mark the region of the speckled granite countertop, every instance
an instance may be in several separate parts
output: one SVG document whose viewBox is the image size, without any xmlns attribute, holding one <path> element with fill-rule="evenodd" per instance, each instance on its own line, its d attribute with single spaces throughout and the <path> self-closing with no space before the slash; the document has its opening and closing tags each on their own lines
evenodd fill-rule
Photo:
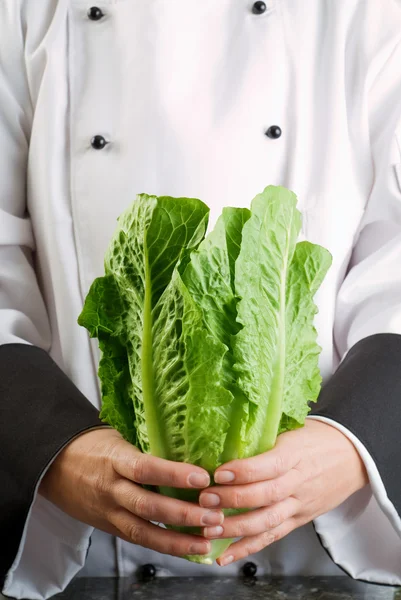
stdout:
<svg viewBox="0 0 401 600">
<path fill-rule="evenodd" d="M 153 581 L 141 583 L 126 579 L 95 578 L 91 579 L 76 579 L 65 592 L 56 596 L 58 600 L 217 600 L 223 599 L 240 600 L 401 600 L 401 589 L 390 587 L 372 585 L 353 581 L 346 577 L 314 578 L 260 578 L 254 579 L 228 578 L 197 578 L 157 578 Z"/>
</svg>

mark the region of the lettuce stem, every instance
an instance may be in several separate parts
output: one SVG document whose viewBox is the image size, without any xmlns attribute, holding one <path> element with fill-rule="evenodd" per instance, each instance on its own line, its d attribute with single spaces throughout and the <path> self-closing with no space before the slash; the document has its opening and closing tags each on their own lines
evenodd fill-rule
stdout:
<svg viewBox="0 0 401 600">
<path fill-rule="evenodd" d="M 258 450 L 258 454 L 266 452 L 274 447 L 276 442 L 280 423 L 282 415 L 282 400 L 284 380 L 284 364 L 279 364 L 277 367 L 274 379 L 272 385 L 272 389 L 267 410 L 266 417 L 264 434 L 261 437 Z"/>
<path fill-rule="evenodd" d="M 153 364 L 152 323 L 152 292 L 149 261 L 148 260 L 147 251 L 145 251 L 145 287 L 143 321 L 142 354 L 141 360 L 142 372 L 142 386 L 143 402 L 151 455 L 167 459 L 168 457 L 163 433 L 160 426 L 162 422 L 158 414 L 155 400 Z"/>
<path fill-rule="evenodd" d="M 215 540 L 211 541 L 211 552 L 206 555 L 187 555 L 183 557 L 188 560 L 199 564 L 212 565 L 215 561 L 218 558 L 222 555 L 229 546 L 233 543 L 234 539 L 223 539 L 219 540 Z"/>
<path fill-rule="evenodd" d="M 290 220 L 286 248 L 283 258 L 282 271 L 280 281 L 279 299 L 280 305 L 278 319 L 278 330 L 277 334 L 278 350 L 277 361 L 274 370 L 274 375 L 265 420 L 265 428 L 264 433 L 261 437 L 258 450 L 259 454 L 267 451 L 273 448 L 276 442 L 282 413 L 286 359 L 286 293 L 289 264 L 290 234 L 292 222 Z"/>
</svg>

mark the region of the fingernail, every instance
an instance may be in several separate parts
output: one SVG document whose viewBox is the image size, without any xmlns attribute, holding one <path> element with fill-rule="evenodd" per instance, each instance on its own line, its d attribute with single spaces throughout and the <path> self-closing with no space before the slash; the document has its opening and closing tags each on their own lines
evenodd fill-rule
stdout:
<svg viewBox="0 0 401 600">
<path fill-rule="evenodd" d="M 192 486 L 197 488 L 201 488 L 206 487 L 210 484 L 210 479 L 209 475 L 200 473 L 191 473 L 188 478 L 188 483 Z"/>
<path fill-rule="evenodd" d="M 213 538 L 221 536 L 223 534 L 224 530 L 222 526 L 217 526 L 215 527 L 210 527 L 205 529 L 204 532 L 205 537 L 208 537 Z"/>
<path fill-rule="evenodd" d="M 205 543 L 195 543 L 190 547 L 189 552 L 189 554 L 207 554 L 210 550 L 210 545 Z"/>
<path fill-rule="evenodd" d="M 235 476 L 234 472 L 228 471 L 220 471 L 215 473 L 214 478 L 215 482 L 221 484 L 229 483 L 230 482 L 234 481 L 235 477 Z"/>
<path fill-rule="evenodd" d="M 234 556 L 230 555 L 229 556 L 222 558 L 219 561 L 220 566 L 225 566 L 233 562 L 234 560 Z"/>
<path fill-rule="evenodd" d="M 200 496 L 200 505 L 206 507 L 218 506 L 220 503 L 220 498 L 218 495 L 210 493 L 205 493 Z"/>
<path fill-rule="evenodd" d="M 224 515 L 222 512 L 218 511 L 210 511 L 203 516 L 201 520 L 201 525 L 220 525 L 224 520 Z"/>
</svg>

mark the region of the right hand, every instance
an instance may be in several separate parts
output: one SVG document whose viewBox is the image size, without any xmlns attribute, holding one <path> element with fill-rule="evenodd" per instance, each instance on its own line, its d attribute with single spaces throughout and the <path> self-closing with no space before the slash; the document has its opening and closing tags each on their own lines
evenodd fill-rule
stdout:
<svg viewBox="0 0 401 600">
<path fill-rule="evenodd" d="M 130 542 L 167 554 L 178 556 L 190 554 L 207 554 L 210 550 L 210 542 L 201 536 L 185 534 L 162 528 L 149 521 L 172 525 L 198 527 L 223 524 L 224 516 L 222 511 L 205 509 L 196 504 L 171 498 L 143 489 L 140 484 L 180 488 L 201 489 L 207 487 L 210 482 L 209 475 L 202 468 L 183 463 L 176 463 L 144 454 L 123 439 L 119 433 L 112 429 L 99 429 L 83 433 L 67 445 L 50 466 L 41 483 L 39 493 L 73 518 Z"/>
</svg>

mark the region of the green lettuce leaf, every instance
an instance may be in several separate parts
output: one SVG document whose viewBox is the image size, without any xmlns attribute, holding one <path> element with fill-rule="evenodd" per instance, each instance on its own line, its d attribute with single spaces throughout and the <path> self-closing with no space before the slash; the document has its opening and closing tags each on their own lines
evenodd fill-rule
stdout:
<svg viewBox="0 0 401 600">
<path fill-rule="evenodd" d="M 193 199 L 158 198 L 142 194 L 136 200 L 119 219 L 118 226 L 105 257 L 105 277 L 95 281 L 90 290 L 78 322 L 87 328 L 92 337 L 98 337 L 102 354 L 99 372 L 102 388 L 103 403 L 101 417 L 118 429 L 127 440 L 137 443 L 142 450 L 166 458 L 170 456 L 170 448 L 166 441 L 169 434 L 160 418 L 160 409 L 154 396 L 154 388 L 157 384 L 153 370 L 152 333 L 154 314 L 160 314 L 158 303 L 171 281 L 175 266 L 185 265 L 191 250 L 197 247 L 205 235 L 209 210 L 201 201 Z M 176 364 L 169 365 L 169 376 L 174 379 L 180 353 L 174 345 L 176 340 L 170 338 L 169 342 Z M 180 322 L 176 318 L 177 336 L 180 337 Z M 179 427 L 180 416 L 176 413 L 176 426 Z"/>
<path fill-rule="evenodd" d="M 236 320 L 237 314 L 236 306 L 237 300 L 235 295 L 234 278 L 235 261 L 239 253 L 243 226 L 250 216 L 250 211 L 246 209 L 234 208 L 225 208 L 222 215 L 218 220 L 213 230 L 200 245 L 196 251 L 192 252 L 190 260 L 183 274 L 183 280 L 191 296 L 202 311 L 204 322 L 210 333 L 224 344 L 231 353 L 231 339 L 239 330 L 239 325 Z M 230 373 L 229 379 L 233 379 L 234 374 Z M 231 363 L 227 368 L 233 367 Z"/>
<path fill-rule="evenodd" d="M 307 242 L 300 242 L 296 246 L 288 275 L 286 295 L 286 358 L 281 427 L 281 431 L 291 430 L 304 424 L 305 418 L 310 409 L 309 402 L 316 402 L 321 386 L 322 380 L 318 363 L 321 349 L 317 342 L 317 332 L 314 326 L 314 318 L 317 311 L 313 298 L 321 284 L 332 262 L 332 258 L 329 252 L 323 247 Z"/>
<path fill-rule="evenodd" d="M 215 469 L 228 460 L 235 457 L 238 446 L 237 429 L 241 427 L 241 423 L 244 416 L 236 407 L 245 405 L 242 391 L 238 388 L 234 368 L 233 342 L 234 336 L 240 331 L 240 325 L 237 320 L 237 298 L 235 292 L 235 264 L 240 251 L 243 227 L 251 215 L 249 209 L 233 208 L 229 207 L 224 209 L 213 230 L 202 243 L 196 251 L 191 254 L 191 259 L 183 274 L 183 279 L 190 294 L 202 311 L 204 322 L 210 333 L 223 343 L 228 349 L 223 361 L 222 378 L 223 384 L 231 393 L 236 402 L 231 402 L 226 411 L 227 426 L 221 431 L 223 445 L 221 454 L 215 464 Z"/>
<path fill-rule="evenodd" d="M 88 329 L 90 336 L 98 338 L 102 355 L 99 365 L 99 376 L 101 383 L 102 405 L 101 418 L 120 432 L 123 437 L 131 443 L 140 447 L 137 432 L 138 423 L 135 418 L 134 406 L 132 402 L 132 383 L 130 375 L 126 347 L 126 338 L 122 316 L 124 309 L 118 288 L 112 275 L 95 279 L 85 301 L 84 309 L 77 322 Z"/>
<path fill-rule="evenodd" d="M 313 326 L 313 318 L 316 312 L 313 297 L 330 264 L 331 258 L 327 250 L 311 244 L 296 244 L 301 226 L 301 216 L 296 207 L 296 195 L 285 188 L 270 186 L 254 199 L 251 206 L 252 216 L 244 226 L 241 248 L 236 264 L 235 277 L 236 292 L 240 299 L 238 305 L 238 320 L 242 327 L 235 339 L 234 352 L 236 362 L 234 367 L 238 377 L 238 385 L 244 393 L 245 402 L 237 403 L 237 411 L 246 416 L 233 422 L 237 429 L 235 436 L 239 441 L 237 448 L 237 457 L 252 456 L 271 449 L 274 445 L 279 431 L 294 428 L 302 424 L 309 409 L 308 402 L 315 400 L 320 388 L 320 377 L 318 367 L 318 357 L 320 350 L 316 343 L 316 332 Z"/>
<path fill-rule="evenodd" d="M 153 382 L 152 401 L 157 412 L 155 418 L 162 431 L 157 434 L 163 437 L 165 448 L 163 457 L 171 460 L 187 462 L 201 466 L 213 474 L 224 446 L 225 432 L 228 428 L 227 409 L 232 399 L 232 394 L 222 384 L 222 372 L 224 359 L 227 349 L 225 345 L 209 333 L 204 324 L 201 311 L 192 298 L 182 280 L 177 270 L 173 275 L 171 284 L 167 288 L 155 310 L 152 331 L 153 346 L 152 377 Z"/>
</svg>

